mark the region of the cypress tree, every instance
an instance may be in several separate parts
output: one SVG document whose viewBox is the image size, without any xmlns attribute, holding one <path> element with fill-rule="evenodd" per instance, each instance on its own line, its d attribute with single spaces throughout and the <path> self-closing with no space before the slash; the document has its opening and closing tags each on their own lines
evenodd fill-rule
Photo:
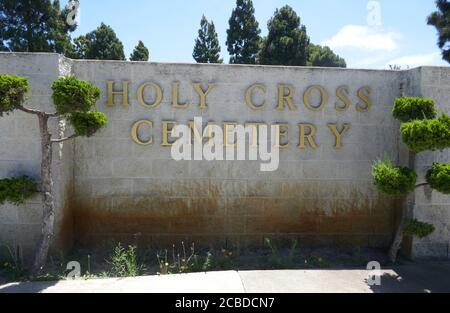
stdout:
<svg viewBox="0 0 450 313">
<path fill-rule="evenodd" d="M 283 8 L 277 9 L 273 17 L 269 20 L 268 25 L 269 32 L 268 36 L 264 39 L 259 57 L 259 63 L 267 65 L 278 65 L 305 66 L 307 63 L 307 57 L 310 40 L 307 34 L 305 25 L 301 25 L 300 18 L 290 6 L 284 6 Z"/>
<path fill-rule="evenodd" d="M 259 25 L 254 15 L 255 11 L 252 0 L 237 0 L 235 9 L 233 9 L 232 14 L 229 20 L 229 28 L 227 31 L 227 39 L 226 43 L 230 57 L 230 64 L 255 64 L 260 45 L 261 38 L 260 37 L 261 30 L 259 29 Z"/>
<path fill-rule="evenodd" d="M 83 36 L 78 37 L 74 41 L 74 53 L 72 57 L 78 59 L 87 59 L 110 60 L 125 60 L 124 47 L 121 41 L 117 37 L 113 29 L 109 26 L 101 22 L 101 25 L 95 30 Z"/>
<path fill-rule="evenodd" d="M 204 15 L 201 20 L 201 26 L 198 32 L 198 37 L 195 42 L 195 45 L 193 53 L 193 57 L 197 63 L 223 63 L 223 61 L 220 57 L 220 52 L 221 50 L 219 42 L 217 33 L 213 22 L 209 23 Z"/>
<path fill-rule="evenodd" d="M 142 41 L 139 41 L 138 45 L 135 48 L 133 52 L 130 57 L 130 61 L 148 61 L 149 59 L 149 51 Z"/>
</svg>

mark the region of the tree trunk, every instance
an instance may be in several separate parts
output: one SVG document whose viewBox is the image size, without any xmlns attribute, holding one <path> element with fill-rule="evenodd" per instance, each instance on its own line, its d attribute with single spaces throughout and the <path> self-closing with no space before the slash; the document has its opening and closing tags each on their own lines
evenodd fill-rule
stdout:
<svg viewBox="0 0 450 313">
<path fill-rule="evenodd" d="M 400 250 L 403 239 L 403 232 L 405 224 L 407 219 L 411 219 L 413 216 L 413 212 L 415 204 L 415 194 L 413 191 L 407 198 L 406 208 L 402 208 L 401 215 L 401 219 L 395 235 L 394 240 L 390 248 L 388 257 L 391 263 L 396 263 L 397 259 L 398 251 Z M 408 165 L 411 169 L 415 169 L 415 165 L 416 153 L 410 152 Z"/>
<path fill-rule="evenodd" d="M 51 241 L 54 235 L 54 228 L 55 206 L 52 191 L 53 184 L 52 177 L 52 148 L 51 135 L 48 129 L 48 120 L 49 116 L 44 114 L 38 115 L 41 135 L 41 151 L 42 155 L 41 166 L 41 190 L 43 202 L 43 216 L 41 237 L 37 249 L 32 269 L 32 275 L 34 276 L 39 275 L 44 267 L 46 262 Z"/>
<path fill-rule="evenodd" d="M 400 250 L 401 244 L 403 240 L 403 231 L 405 223 L 406 215 L 406 210 L 407 209 L 403 208 L 402 209 L 400 224 L 399 224 L 395 235 L 394 240 L 390 248 L 388 258 L 389 256 L 389 261 L 392 263 L 396 263 L 398 252 Z"/>
</svg>

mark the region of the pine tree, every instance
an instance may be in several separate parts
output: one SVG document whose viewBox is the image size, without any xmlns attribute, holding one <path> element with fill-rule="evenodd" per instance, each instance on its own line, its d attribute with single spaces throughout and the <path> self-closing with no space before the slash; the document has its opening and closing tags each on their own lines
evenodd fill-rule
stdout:
<svg viewBox="0 0 450 313">
<path fill-rule="evenodd" d="M 142 41 L 139 41 L 138 45 L 135 48 L 133 52 L 130 57 L 130 61 L 148 61 L 149 59 L 149 51 Z"/>
<path fill-rule="evenodd" d="M 428 18 L 428 25 L 435 26 L 439 34 L 438 45 L 442 50 L 443 59 L 450 63 L 450 1 L 446 0 L 437 0 L 436 3 L 438 10 L 430 15 Z"/>
<path fill-rule="evenodd" d="M 255 11 L 252 0 L 237 0 L 236 7 L 233 11 L 230 19 L 229 20 L 229 28 L 227 31 L 227 42 L 226 42 L 230 56 L 230 64 L 255 64 L 261 41 L 259 25 L 254 15 Z"/>
<path fill-rule="evenodd" d="M 59 0 L 52 1 L 48 0 L 0 0 L 0 50 L 16 52 L 54 52 L 66 54 L 70 51 L 71 47 L 69 34 L 76 29 L 76 25 L 70 25 L 65 22 L 68 14 L 67 8 L 61 12 Z"/>
<path fill-rule="evenodd" d="M 346 64 L 345 60 L 338 55 L 337 55 L 327 46 L 323 47 L 319 45 L 310 44 L 308 48 L 308 59 L 307 64 L 308 66 L 329 67 L 340 67 L 345 68 Z"/>
<path fill-rule="evenodd" d="M 301 24 L 300 18 L 290 6 L 286 6 L 280 9 L 277 9 L 273 17 L 269 20 L 268 25 L 269 35 L 264 39 L 259 56 L 259 63 L 267 65 L 280 65 L 301 66 L 305 66 L 307 62 L 307 51 L 310 41 L 306 31 L 306 27 Z"/>
<path fill-rule="evenodd" d="M 109 26 L 101 22 L 101 25 L 95 30 L 83 36 L 78 37 L 74 41 L 74 52 L 72 57 L 78 59 L 87 59 L 110 60 L 125 60 L 124 47 L 121 41 L 117 37 L 113 29 Z"/>
<path fill-rule="evenodd" d="M 213 21 L 210 24 L 204 15 L 201 20 L 201 26 L 198 33 L 198 37 L 195 42 L 193 57 L 197 63 L 223 63 L 223 61 L 220 57 L 220 53 L 221 49 Z"/>
</svg>

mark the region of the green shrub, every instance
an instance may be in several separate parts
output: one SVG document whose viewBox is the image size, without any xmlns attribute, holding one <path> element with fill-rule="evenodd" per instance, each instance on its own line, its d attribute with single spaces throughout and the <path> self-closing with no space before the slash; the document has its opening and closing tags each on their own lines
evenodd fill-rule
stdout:
<svg viewBox="0 0 450 313">
<path fill-rule="evenodd" d="M 91 111 L 93 112 L 75 112 L 69 115 L 69 121 L 71 125 L 72 125 L 75 131 L 76 135 L 81 136 L 85 136 L 89 137 L 95 134 L 98 130 L 107 125 L 108 120 L 106 115 L 101 112 Z"/>
<path fill-rule="evenodd" d="M 18 178 L 8 178 L 0 180 L 0 204 L 4 204 L 5 200 L 9 202 L 16 205 L 23 204 L 27 198 L 31 197 L 37 190 L 37 183 L 33 180 L 25 176 Z"/>
<path fill-rule="evenodd" d="M 5 113 L 7 114 L 15 109 L 22 104 L 25 100 L 25 96 L 29 89 L 28 78 L 19 77 L 14 75 L 0 74 L 0 118 Z"/>
<path fill-rule="evenodd" d="M 138 263 L 136 249 L 138 249 L 134 246 L 128 246 L 128 248 L 122 247 L 120 242 L 115 248 L 111 258 L 110 262 L 112 266 L 112 275 L 119 277 L 132 277 L 139 276 L 142 271 L 142 267 Z"/>
<path fill-rule="evenodd" d="M 414 190 L 416 185 L 417 175 L 414 171 L 408 168 L 404 167 L 394 167 L 391 161 L 388 160 L 384 161 L 380 161 L 376 162 L 373 166 L 373 170 L 372 174 L 374 178 L 374 182 L 376 186 L 379 191 L 388 195 L 394 196 L 398 196 L 405 195 Z"/>
<path fill-rule="evenodd" d="M 428 99 L 416 97 L 406 97 L 402 98 L 396 98 L 395 105 L 393 111 L 394 117 L 404 123 L 414 121 L 412 120 L 417 120 L 432 119 L 436 118 L 436 111 L 434 102 L 432 99 Z"/>
<path fill-rule="evenodd" d="M 410 150 L 418 153 L 429 150 L 441 150 L 450 147 L 450 117 L 445 114 L 436 119 L 419 121 L 418 120 L 407 123 L 401 125 L 401 131 L 403 142 L 407 145 Z"/>
<path fill-rule="evenodd" d="M 419 220 L 415 219 L 407 222 L 403 230 L 404 234 L 417 237 L 422 239 L 432 234 L 435 230 L 435 229 L 434 225 L 418 221 Z"/>
<path fill-rule="evenodd" d="M 95 105 L 99 98 L 101 92 L 99 88 L 94 86 L 89 82 L 77 79 L 73 76 L 66 77 L 61 77 L 52 84 L 53 95 L 52 96 L 53 101 L 59 114 L 66 114 L 76 112 L 87 112 Z"/>
<path fill-rule="evenodd" d="M 435 163 L 429 171 L 427 172 L 426 179 L 432 188 L 444 194 L 450 194 L 450 164 L 439 164 Z"/>
</svg>

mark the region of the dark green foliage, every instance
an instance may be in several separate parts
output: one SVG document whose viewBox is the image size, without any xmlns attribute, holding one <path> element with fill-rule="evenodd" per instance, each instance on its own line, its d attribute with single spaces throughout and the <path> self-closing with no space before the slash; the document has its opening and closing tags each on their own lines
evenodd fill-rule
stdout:
<svg viewBox="0 0 450 313">
<path fill-rule="evenodd" d="M 85 81 L 79 80 L 72 76 L 61 77 L 52 84 L 53 95 L 52 96 L 53 101 L 59 114 L 65 114 L 75 112 L 85 112 L 90 110 L 98 100 L 100 96 L 100 89 Z"/>
<path fill-rule="evenodd" d="M 426 179 L 430 186 L 434 189 L 444 194 L 450 194 L 450 164 L 439 164 L 435 163 L 429 171 L 427 172 Z"/>
<path fill-rule="evenodd" d="M 450 117 L 444 114 L 442 116 L 436 119 L 428 120 L 418 120 L 402 124 L 401 131 L 403 141 L 408 147 L 412 151 L 417 153 L 429 150 L 442 150 L 450 147 Z"/>
<path fill-rule="evenodd" d="M 29 89 L 28 78 L 25 78 L 12 75 L 0 74 L 0 118 L 4 113 L 8 113 L 14 110 L 19 106 L 25 101 L 25 96 Z"/>
<path fill-rule="evenodd" d="M 414 120 L 432 119 L 436 118 L 436 113 L 435 104 L 433 100 L 424 98 L 416 97 L 404 97 L 396 99 L 393 111 L 394 118 L 399 120 L 404 123 L 410 122 Z"/>
<path fill-rule="evenodd" d="M 71 47 L 70 38 L 69 34 L 76 29 L 76 25 L 71 26 L 66 23 L 67 10 L 61 11 L 59 0 L 52 1 L 48 0 L 0 0 L 0 41 L 2 50 L 18 52 L 54 52 L 67 54 Z"/>
<path fill-rule="evenodd" d="M 404 234 L 417 237 L 421 239 L 427 237 L 432 234 L 435 230 L 435 229 L 434 225 L 418 221 L 419 220 L 415 219 L 407 222 L 403 230 Z"/>
<path fill-rule="evenodd" d="M 78 37 L 74 41 L 74 51 L 71 57 L 77 59 L 87 59 L 110 60 L 125 60 L 124 48 L 122 42 L 117 37 L 113 29 L 109 26 L 103 23 L 95 30 L 83 36 Z"/>
<path fill-rule="evenodd" d="M 94 86 L 89 82 L 79 80 L 72 76 L 67 77 L 62 77 L 53 83 L 52 87 L 53 93 L 52 97 L 58 113 L 64 115 L 68 115 L 68 119 L 75 131 L 75 135 L 89 137 L 107 124 L 107 118 L 105 114 L 100 112 L 90 111 L 92 107 L 96 104 L 100 96 L 100 89 Z"/>
<path fill-rule="evenodd" d="M 405 195 L 414 190 L 416 185 L 417 175 L 414 171 L 408 168 L 404 167 L 394 167 L 390 159 L 385 161 L 380 161 L 376 162 L 373 166 L 373 170 L 372 174 L 374 178 L 375 185 L 379 191 L 388 195 L 395 196 L 400 196 Z"/>
<path fill-rule="evenodd" d="M 4 204 L 6 200 L 11 203 L 16 205 L 23 204 L 25 201 L 27 199 L 37 192 L 37 183 L 29 177 L 24 176 L 19 178 L 12 178 L 0 179 L 0 204 Z"/>
<path fill-rule="evenodd" d="M 69 117 L 69 121 L 75 131 L 75 134 L 79 136 L 85 136 L 89 137 L 95 134 L 99 130 L 103 127 L 107 125 L 108 120 L 106 115 L 101 112 L 91 111 L 89 112 L 77 112 L 71 113 Z"/>
<path fill-rule="evenodd" d="M 446 0 L 437 0 L 436 3 L 438 10 L 430 15 L 428 18 L 428 25 L 435 26 L 439 34 L 438 45 L 442 50 L 443 59 L 450 63 L 450 1 Z"/>
<path fill-rule="evenodd" d="M 329 67 L 337 67 L 346 68 L 346 61 L 338 55 L 336 54 L 327 46 L 323 47 L 319 45 L 310 44 L 308 48 L 308 59 L 307 64 L 308 66 Z"/>
<path fill-rule="evenodd" d="M 231 17 L 229 20 L 229 28 L 227 31 L 227 46 L 230 57 L 230 64 L 255 64 L 261 41 L 259 25 L 255 17 L 255 11 L 252 0 L 236 0 L 236 9 L 233 9 Z"/>
<path fill-rule="evenodd" d="M 215 26 L 213 22 L 209 23 L 204 15 L 201 20 L 201 26 L 198 33 L 198 37 L 195 42 L 195 45 L 193 53 L 193 57 L 197 63 L 223 63 L 223 61 L 220 57 L 220 52 L 221 50 L 219 42 L 217 32 L 216 34 Z"/>
<path fill-rule="evenodd" d="M 266 65 L 280 65 L 305 66 L 307 63 L 308 48 L 310 40 L 307 34 L 305 25 L 301 25 L 300 18 L 290 6 L 286 6 L 278 10 L 278 8 L 268 23 L 269 34 L 263 41 L 262 48 L 259 55 L 259 63 Z"/>
<path fill-rule="evenodd" d="M 130 61 L 148 61 L 149 59 L 149 51 L 142 41 L 139 41 L 138 45 L 135 48 L 133 52 L 130 57 Z"/>
</svg>

